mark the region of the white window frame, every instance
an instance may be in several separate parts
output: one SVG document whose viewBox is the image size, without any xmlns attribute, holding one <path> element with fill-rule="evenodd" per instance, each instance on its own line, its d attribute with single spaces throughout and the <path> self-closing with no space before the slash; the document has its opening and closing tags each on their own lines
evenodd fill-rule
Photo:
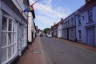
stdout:
<svg viewBox="0 0 96 64">
<path fill-rule="evenodd" d="M 5 33 L 6 32 L 5 36 L 6 35 L 6 38 L 7 40 L 6 40 L 6 45 L 2 46 L 2 49 L 7 49 L 5 51 L 7 51 L 6 55 L 7 57 L 5 57 L 6 58 L 6 60 L 2 61 L 2 64 L 6 64 L 8 61 L 10 61 L 15 55 L 17 53 L 17 41 L 14 40 L 15 39 L 15 36 L 17 38 L 17 36 L 16 36 L 16 31 L 14 31 L 14 24 L 15 24 L 15 20 L 12 18 L 10 16 L 4 15 L 3 17 L 6 17 L 6 20 L 7 20 L 7 29 L 6 30 L 2 30 L 2 33 Z M 12 22 L 11 31 L 8 30 L 9 27 L 9 22 Z M 9 41 L 9 38 L 8 35 L 9 33 L 11 33 L 11 43 L 8 42 Z M 11 49 L 11 54 L 9 50 L 9 48 Z M 8 54 L 10 53 L 11 56 L 9 57 L 9 55 Z M 11 19 L 11 21 L 9 19 Z M 10 48 L 10 47 L 12 47 Z M 16 30 L 16 29 L 15 29 Z M 12 49 L 11 48 L 12 48 Z"/>
</svg>

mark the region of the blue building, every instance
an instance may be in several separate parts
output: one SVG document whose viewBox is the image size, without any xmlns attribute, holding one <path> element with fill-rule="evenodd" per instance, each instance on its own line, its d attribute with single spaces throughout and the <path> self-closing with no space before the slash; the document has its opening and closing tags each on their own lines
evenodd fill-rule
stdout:
<svg viewBox="0 0 96 64">
<path fill-rule="evenodd" d="M 88 1 L 86 4 L 77 11 L 76 24 L 76 29 L 77 41 L 80 42 L 84 43 L 89 45 L 96 46 L 96 17 L 95 19 L 96 15 L 96 11 L 95 13 L 96 9 L 96 1 Z"/>
<path fill-rule="evenodd" d="M 63 38 L 69 40 L 80 42 L 88 45 L 95 46 L 96 46 L 96 17 L 95 19 L 96 15 L 96 0 L 89 0 L 91 1 L 87 0 L 89 1 L 86 0 L 86 4 L 84 5 L 72 14 L 71 15 L 64 19 L 63 30 Z"/>
<path fill-rule="evenodd" d="M 69 40 L 76 41 L 76 17 L 74 12 L 73 14 L 72 14 L 66 18 L 64 19 L 63 30 L 63 38 Z"/>
<path fill-rule="evenodd" d="M 64 19 L 62 31 L 63 31 L 62 34 L 63 38 L 67 40 L 75 41 L 89 45 L 94 46 L 96 46 L 96 0 L 86 0 L 86 1 L 85 5 L 84 5 L 76 11 L 70 15 L 68 17 Z M 59 27 L 59 26 L 58 22 L 54 27 L 53 32 L 54 35 L 56 32 L 56 35 L 60 34 L 57 32 L 59 32 L 58 28 L 55 27 Z"/>
</svg>

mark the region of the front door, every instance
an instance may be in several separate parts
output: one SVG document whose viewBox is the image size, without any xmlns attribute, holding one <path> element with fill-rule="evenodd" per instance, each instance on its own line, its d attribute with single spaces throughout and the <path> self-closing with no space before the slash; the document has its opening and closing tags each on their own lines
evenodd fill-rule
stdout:
<svg viewBox="0 0 96 64">
<path fill-rule="evenodd" d="M 95 45 L 95 32 L 94 27 L 90 27 L 92 28 L 88 28 L 87 31 L 87 41 L 88 45 Z"/>
</svg>

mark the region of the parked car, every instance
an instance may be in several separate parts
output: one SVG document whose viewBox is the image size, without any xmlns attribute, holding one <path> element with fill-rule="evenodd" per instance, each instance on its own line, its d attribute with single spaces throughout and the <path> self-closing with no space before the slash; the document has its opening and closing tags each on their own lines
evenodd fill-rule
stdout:
<svg viewBox="0 0 96 64">
<path fill-rule="evenodd" d="M 47 34 L 47 37 L 52 37 L 52 35 L 51 34 Z"/>
</svg>

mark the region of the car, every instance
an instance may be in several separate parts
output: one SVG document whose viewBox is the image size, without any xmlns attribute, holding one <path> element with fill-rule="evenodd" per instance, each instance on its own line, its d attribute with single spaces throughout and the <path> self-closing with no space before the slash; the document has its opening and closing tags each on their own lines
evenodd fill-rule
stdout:
<svg viewBox="0 0 96 64">
<path fill-rule="evenodd" d="M 47 34 L 47 37 L 52 37 L 52 35 L 51 34 Z"/>
</svg>

